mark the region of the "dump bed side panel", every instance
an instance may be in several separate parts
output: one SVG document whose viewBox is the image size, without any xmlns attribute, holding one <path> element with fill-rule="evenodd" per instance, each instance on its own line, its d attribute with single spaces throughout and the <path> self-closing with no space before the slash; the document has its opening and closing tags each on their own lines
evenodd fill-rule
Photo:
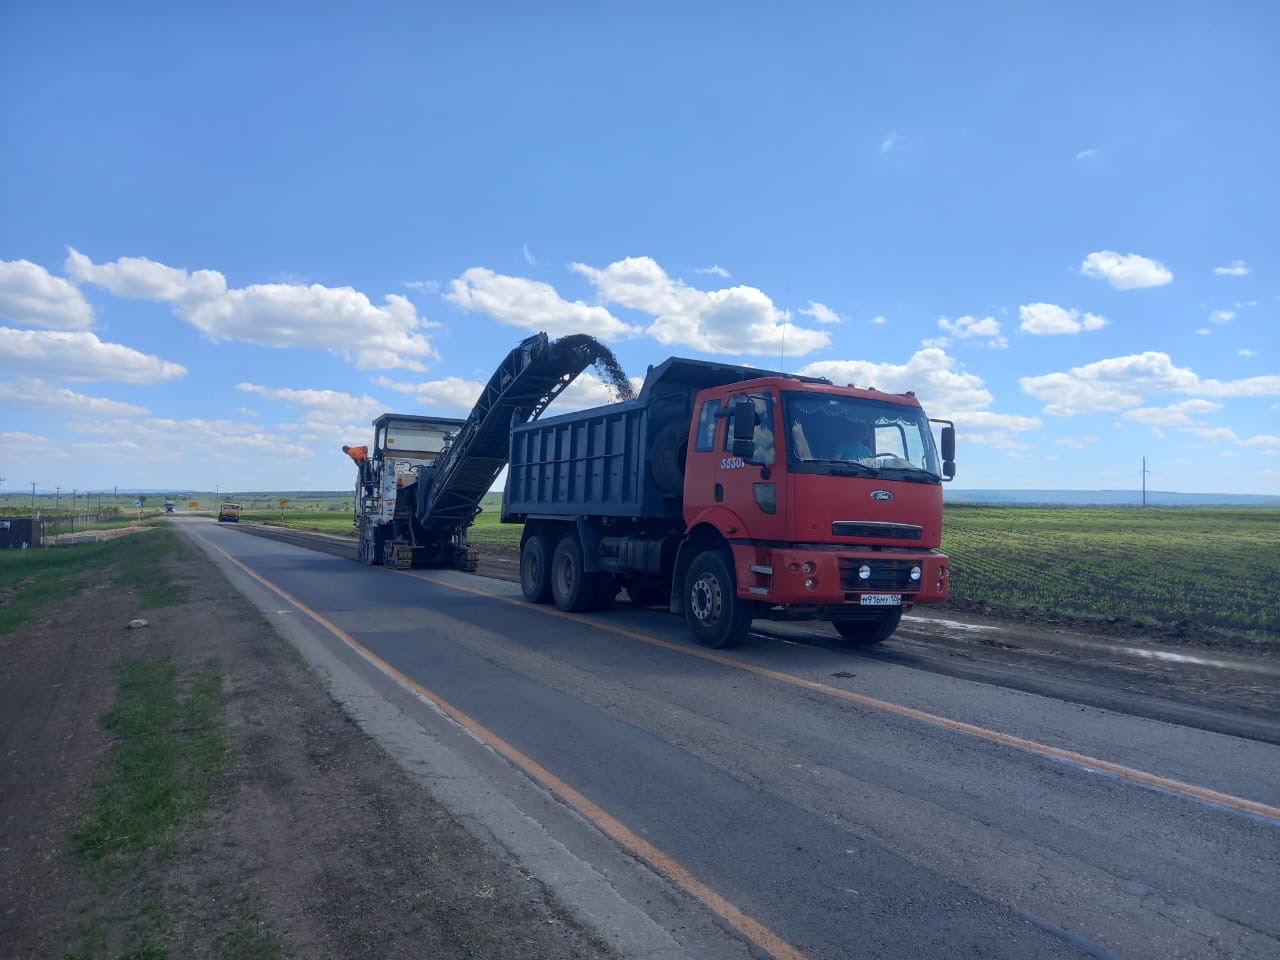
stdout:
<svg viewBox="0 0 1280 960">
<path fill-rule="evenodd" d="M 680 518 L 682 501 L 679 488 L 663 490 L 655 479 L 648 462 L 661 426 L 649 404 L 639 399 L 524 425 L 513 430 L 509 473 L 504 502 L 504 520 L 518 521 L 529 515 Z M 682 420 L 679 427 L 682 442 L 687 420 Z"/>
</svg>

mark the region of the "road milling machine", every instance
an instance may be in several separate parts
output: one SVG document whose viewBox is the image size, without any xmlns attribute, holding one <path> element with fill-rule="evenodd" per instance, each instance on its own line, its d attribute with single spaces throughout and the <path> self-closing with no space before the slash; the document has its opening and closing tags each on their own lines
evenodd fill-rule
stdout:
<svg viewBox="0 0 1280 960">
<path fill-rule="evenodd" d="M 481 501 L 507 462 L 512 426 L 533 420 L 588 366 L 612 360 L 608 348 L 590 336 L 578 335 L 551 340 L 542 332 L 525 339 L 509 353 L 487 382 L 477 403 L 465 419 L 386 413 L 373 420 L 373 445 L 342 447 L 358 468 L 354 502 L 358 560 L 366 564 L 396 567 L 447 567 L 475 571 L 478 551 L 468 543 L 467 530 L 481 510 Z"/>
</svg>

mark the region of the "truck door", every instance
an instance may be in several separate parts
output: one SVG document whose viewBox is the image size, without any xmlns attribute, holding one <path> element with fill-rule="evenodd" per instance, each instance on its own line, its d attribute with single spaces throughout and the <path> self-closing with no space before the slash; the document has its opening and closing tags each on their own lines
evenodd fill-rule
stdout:
<svg viewBox="0 0 1280 960">
<path fill-rule="evenodd" d="M 741 517 L 747 528 L 733 537 L 760 541 L 787 539 L 789 493 L 785 471 L 778 469 L 780 459 L 776 439 L 780 434 L 779 418 L 781 413 L 776 394 L 769 391 L 730 394 L 726 399 L 730 413 L 720 434 L 720 455 L 716 472 L 716 493 L 723 496 L 722 503 Z M 735 400 L 744 395 L 751 400 L 755 410 L 755 424 L 753 432 L 753 449 L 750 457 L 736 457 L 733 448 Z"/>
</svg>

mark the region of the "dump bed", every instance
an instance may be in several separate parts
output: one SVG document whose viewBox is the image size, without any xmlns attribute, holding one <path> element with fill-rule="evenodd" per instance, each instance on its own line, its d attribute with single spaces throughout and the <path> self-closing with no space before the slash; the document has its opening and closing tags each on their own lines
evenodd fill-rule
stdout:
<svg viewBox="0 0 1280 960">
<path fill-rule="evenodd" d="M 508 480 L 504 496 L 503 521 L 522 522 L 529 516 L 591 516 L 682 520 L 684 462 L 697 390 L 777 374 L 753 368 L 673 357 L 650 370 L 638 398 L 515 426 L 512 430 Z"/>
</svg>

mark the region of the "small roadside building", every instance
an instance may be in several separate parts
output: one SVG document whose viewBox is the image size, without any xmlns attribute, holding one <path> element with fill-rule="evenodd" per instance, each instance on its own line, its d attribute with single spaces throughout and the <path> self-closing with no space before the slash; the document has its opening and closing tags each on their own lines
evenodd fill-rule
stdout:
<svg viewBox="0 0 1280 960">
<path fill-rule="evenodd" d="M 44 546 L 44 522 L 42 518 L 20 517 L 7 518 L 0 516 L 0 549 L 21 549 L 25 546 Z"/>
</svg>

